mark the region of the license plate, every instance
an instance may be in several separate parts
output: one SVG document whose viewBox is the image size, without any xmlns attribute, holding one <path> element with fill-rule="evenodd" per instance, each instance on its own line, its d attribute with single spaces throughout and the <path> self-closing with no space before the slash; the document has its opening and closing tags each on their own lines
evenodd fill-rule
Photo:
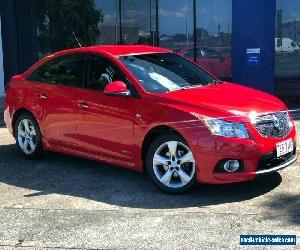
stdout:
<svg viewBox="0 0 300 250">
<path fill-rule="evenodd" d="M 279 157 L 287 154 L 293 151 L 294 147 L 292 138 L 287 140 L 283 141 L 276 144 L 277 157 Z"/>
</svg>

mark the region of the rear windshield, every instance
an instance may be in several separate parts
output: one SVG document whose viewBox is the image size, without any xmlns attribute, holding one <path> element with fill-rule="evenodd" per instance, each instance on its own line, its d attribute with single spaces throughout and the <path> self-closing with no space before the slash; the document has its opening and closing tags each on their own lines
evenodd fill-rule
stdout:
<svg viewBox="0 0 300 250">
<path fill-rule="evenodd" d="M 163 93 L 185 88 L 188 88 L 196 86 L 204 86 L 217 80 L 212 76 L 186 59 L 174 53 L 156 53 L 154 54 L 149 54 L 126 56 L 121 57 L 120 59 L 124 64 L 135 76 L 146 90 L 150 92 Z"/>
</svg>

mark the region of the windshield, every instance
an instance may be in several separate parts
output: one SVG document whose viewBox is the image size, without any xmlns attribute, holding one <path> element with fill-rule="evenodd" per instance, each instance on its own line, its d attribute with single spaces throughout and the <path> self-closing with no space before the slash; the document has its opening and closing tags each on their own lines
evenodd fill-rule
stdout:
<svg viewBox="0 0 300 250">
<path fill-rule="evenodd" d="M 146 90 L 150 92 L 163 93 L 180 89 L 183 89 L 195 86 L 204 86 L 212 83 L 216 83 L 216 79 L 186 59 L 174 53 L 157 53 L 153 54 L 146 54 L 120 57 L 120 59 L 124 64 L 135 76 Z"/>
</svg>

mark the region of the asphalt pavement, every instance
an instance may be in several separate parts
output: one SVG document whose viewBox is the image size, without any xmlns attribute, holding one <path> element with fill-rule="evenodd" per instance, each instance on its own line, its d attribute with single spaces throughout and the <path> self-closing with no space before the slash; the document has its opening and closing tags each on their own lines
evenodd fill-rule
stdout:
<svg viewBox="0 0 300 250">
<path fill-rule="evenodd" d="M 39 160 L 24 160 L 17 151 L 14 140 L 3 125 L 0 125 L 0 248 L 7 249 L 17 248 L 32 249 L 165 249 L 267 249 L 254 247 L 239 247 L 239 234 L 298 234 L 298 247 L 272 247 L 268 249 L 300 249 L 300 166 L 299 161 L 292 166 L 278 173 L 256 179 L 255 181 L 229 185 L 198 185 L 191 192 L 181 195 L 168 195 L 157 190 L 144 174 L 92 161 L 54 153 L 47 153 Z"/>
</svg>

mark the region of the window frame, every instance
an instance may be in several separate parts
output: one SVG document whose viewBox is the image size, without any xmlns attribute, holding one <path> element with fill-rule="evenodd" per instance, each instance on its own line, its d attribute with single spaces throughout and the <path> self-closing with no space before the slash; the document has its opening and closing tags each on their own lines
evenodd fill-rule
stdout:
<svg viewBox="0 0 300 250">
<path fill-rule="evenodd" d="M 85 53 L 79 52 L 74 52 L 76 53 L 71 53 L 60 55 L 56 57 L 50 59 L 45 62 L 41 65 L 40 65 L 32 72 L 26 78 L 27 81 L 35 83 L 47 84 L 55 86 L 60 86 L 73 88 L 77 88 L 81 89 L 84 88 L 84 82 L 85 68 L 83 65 L 82 72 L 81 86 L 67 85 L 68 84 L 59 83 L 55 83 L 47 81 L 41 81 L 33 80 L 30 78 L 42 68 L 45 67 L 50 64 L 54 63 L 58 63 L 58 62 L 63 60 L 66 58 L 74 56 L 82 57 L 82 60 L 85 64 Z"/>
<path fill-rule="evenodd" d="M 90 60 L 91 58 L 95 58 L 99 60 L 103 60 L 112 65 L 117 69 L 124 79 L 125 80 L 126 80 L 126 76 L 125 75 L 120 69 L 117 64 L 112 61 L 107 57 L 99 54 L 97 53 L 88 52 L 85 54 L 84 73 L 84 84 L 83 88 L 86 90 L 94 91 L 103 93 L 103 90 L 100 90 L 92 89 L 88 87 L 89 75 L 89 66 Z"/>
<path fill-rule="evenodd" d="M 95 52 L 89 51 L 85 52 L 76 52 L 60 55 L 59 55 L 44 62 L 32 71 L 26 78 L 27 81 L 34 83 L 38 83 L 51 85 L 56 86 L 62 86 L 66 87 L 82 89 L 90 91 L 95 91 L 99 93 L 103 93 L 103 91 L 98 90 L 94 90 L 86 87 L 88 78 L 88 74 L 87 70 L 88 64 L 88 60 L 91 56 L 96 57 L 101 59 L 102 58 L 108 62 L 115 66 L 124 79 L 124 83 L 125 83 L 130 92 L 130 96 L 136 98 L 140 98 L 140 95 L 133 83 L 130 81 L 126 74 L 122 71 L 117 63 L 113 62 L 110 58 L 104 55 Z M 81 86 L 72 86 L 60 84 L 51 83 L 51 82 L 42 81 L 38 81 L 30 79 L 30 77 L 43 67 L 58 60 L 60 60 L 64 58 L 69 56 L 73 56 L 74 55 L 78 55 L 82 57 L 83 57 L 82 83 Z"/>
<path fill-rule="evenodd" d="M 92 91 L 100 93 L 103 93 L 103 91 L 99 90 L 92 89 L 85 87 L 87 86 L 88 76 L 88 66 L 89 58 L 93 57 L 106 60 L 107 62 L 115 66 L 115 67 L 119 72 L 123 79 L 122 81 L 124 82 L 130 92 L 130 97 L 139 98 L 140 98 L 140 96 L 136 88 L 133 83 L 132 83 L 124 72 L 120 69 L 119 65 L 118 65 L 109 58 L 107 56 L 94 52 L 86 52 L 85 54 L 84 73 L 84 85 L 83 87 L 85 90 Z"/>
</svg>

